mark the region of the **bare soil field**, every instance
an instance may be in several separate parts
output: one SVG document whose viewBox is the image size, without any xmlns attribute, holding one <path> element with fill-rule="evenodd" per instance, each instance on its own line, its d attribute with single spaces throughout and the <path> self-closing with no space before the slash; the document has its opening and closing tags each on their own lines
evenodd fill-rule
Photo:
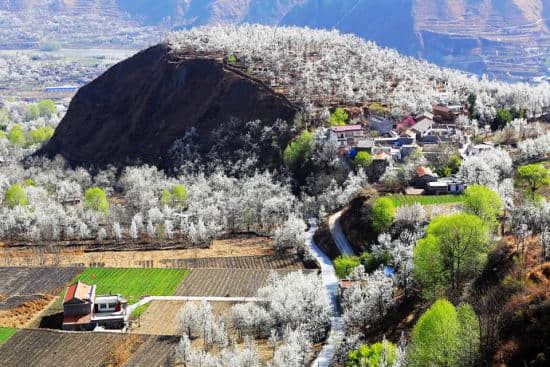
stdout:
<svg viewBox="0 0 550 367">
<path fill-rule="evenodd" d="M 42 267 L 46 266 L 79 267 L 171 267 L 182 259 L 184 264 L 195 262 L 199 266 L 205 262 L 201 259 L 213 258 L 240 257 L 261 258 L 260 263 L 271 262 L 276 263 L 276 259 L 270 244 L 270 239 L 262 237 L 251 236 L 243 238 L 238 238 L 215 241 L 209 248 L 177 249 L 167 250 L 89 251 L 82 249 L 66 250 L 68 249 L 34 246 L 26 248 L 0 247 L 0 266 Z"/>
<path fill-rule="evenodd" d="M 0 268 L 0 326 L 15 327 L 21 327 L 26 325 L 44 309 L 49 305 L 49 304 L 75 276 L 81 272 L 80 268 Z"/>
<path fill-rule="evenodd" d="M 274 270 L 226 269 L 193 269 L 182 282 L 174 294 L 176 296 L 205 296 L 228 297 L 252 297 L 256 296 L 259 289 L 267 284 L 268 277 Z M 290 271 L 277 271 L 282 275 L 286 274 Z"/>
<path fill-rule="evenodd" d="M 297 256 L 280 257 L 269 255 L 263 256 L 243 256 L 202 258 L 180 259 L 166 259 L 161 261 L 162 267 L 176 268 L 197 269 L 205 268 L 208 269 L 252 269 L 275 270 L 298 270 L 306 268 L 303 263 Z"/>
<path fill-rule="evenodd" d="M 138 334 L 161 335 L 181 335 L 177 318 L 178 313 L 187 302 L 185 301 L 152 301 L 146 311 L 137 319 L 132 321 L 130 327 L 130 332 Z M 220 316 L 226 313 L 235 303 L 233 302 L 210 302 L 214 314 Z M 201 302 L 192 302 L 199 308 Z"/>
<path fill-rule="evenodd" d="M 118 333 L 62 332 L 47 330 L 41 330 L 21 329 L 0 347 L 0 359 L 5 366 L 80 366 L 85 367 L 90 366 L 105 366 L 109 365 L 120 366 L 128 362 L 132 365 L 137 366 L 164 365 L 168 357 L 167 353 L 174 348 L 163 345 L 164 341 L 155 336 L 119 334 Z M 142 359 L 154 358 L 156 364 L 142 363 Z"/>
</svg>

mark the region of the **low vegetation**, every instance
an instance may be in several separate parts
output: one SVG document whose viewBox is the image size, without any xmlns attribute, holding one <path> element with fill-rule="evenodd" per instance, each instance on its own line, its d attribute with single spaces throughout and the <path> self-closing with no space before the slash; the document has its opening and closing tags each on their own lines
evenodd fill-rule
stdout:
<svg viewBox="0 0 550 367">
<path fill-rule="evenodd" d="M 96 294 L 100 295 L 107 294 L 120 294 L 127 299 L 130 304 L 138 302 L 143 296 L 168 296 L 172 295 L 188 273 L 188 270 L 182 269 L 154 269 L 88 268 L 75 279 L 84 283 L 97 285 Z"/>
<path fill-rule="evenodd" d="M 0 327 L 0 345 L 4 344 L 11 336 L 17 332 L 17 330 L 16 328 L 12 328 Z"/>
<path fill-rule="evenodd" d="M 438 195 L 434 196 L 426 195 L 390 195 L 390 197 L 393 202 L 394 206 L 398 207 L 402 206 L 415 204 L 426 205 L 437 205 L 455 203 L 462 203 L 466 198 L 462 195 Z"/>
</svg>

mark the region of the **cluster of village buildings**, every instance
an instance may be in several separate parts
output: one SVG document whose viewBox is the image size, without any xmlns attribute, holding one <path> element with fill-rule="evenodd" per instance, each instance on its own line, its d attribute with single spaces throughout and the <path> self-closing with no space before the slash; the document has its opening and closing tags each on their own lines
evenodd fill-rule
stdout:
<svg viewBox="0 0 550 367">
<path fill-rule="evenodd" d="M 327 138 L 337 142 L 341 156 L 352 158 L 359 152 L 367 152 L 371 154 L 375 163 L 386 162 L 400 162 L 416 152 L 421 152 L 429 161 L 431 156 L 440 155 L 442 146 L 454 148 L 463 157 L 473 155 L 477 155 L 486 150 L 494 148 L 489 144 L 475 144 L 457 123 L 459 116 L 468 116 L 468 112 L 465 106 L 440 103 L 433 106 L 433 112 L 426 111 L 414 116 L 408 116 L 400 121 L 396 121 L 382 116 L 372 115 L 357 124 L 330 127 Z M 416 180 L 412 183 L 415 188 L 420 189 L 416 193 L 426 192 L 430 194 L 453 193 L 462 193 L 466 186 L 460 181 L 450 178 L 440 178 L 427 167 L 418 167 Z"/>
</svg>

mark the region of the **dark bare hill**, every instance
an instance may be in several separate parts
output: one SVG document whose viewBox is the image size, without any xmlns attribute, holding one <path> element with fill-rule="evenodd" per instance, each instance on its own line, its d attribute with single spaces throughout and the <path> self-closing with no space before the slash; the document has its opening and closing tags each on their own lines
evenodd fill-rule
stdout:
<svg viewBox="0 0 550 367">
<path fill-rule="evenodd" d="M 264 126 L 271 126 L 278 118 L 291 123 L 297 110 L 284 96 L 275 93 L 261 83 L 224 67 L 223 59 L 212 56 L 175 55 L 167 46 L 161 44 L 147 49 L 116 65 L 92 82 L 80 89 L 71 102 L 69 109 L 49 143 L 38 154 L 50 156 L 61 155 L 73 164 L 120 165 L 136 161 L 157 165 L 167 169 L 171 164 L 168 152 L 173 143 L 193 128 L 197 129 L 198 154 L 206 155 L 218 141 L 213 141 L 214 132 L 231 119 L 246 121 L 261 120 Z M 273 153 L 273 147 L 267 145 L 264 149 L 265 166 L 277 166 L 281 157 Z M 291 138 L 290 134 L 275 137 L 283 148 Z M 241 147 L 226 144 L 221 148 L 230 152 Z M 246 125 L 233 125 L 243 130 L 237 133 L 246 134 Z"/>
</svg>

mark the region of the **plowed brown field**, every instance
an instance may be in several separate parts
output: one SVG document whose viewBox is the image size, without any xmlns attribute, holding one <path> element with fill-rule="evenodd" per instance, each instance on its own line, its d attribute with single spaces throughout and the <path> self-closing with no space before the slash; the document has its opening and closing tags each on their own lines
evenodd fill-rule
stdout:
<svg viewBox="0 0 550 367">
<path fill-rule="evenodd" d="M 131 335 L 127 334 L 90 332 L 76 333 L 60 332 L 48 330 L 23 330 L 19 331 L 0 347 L 0 360 L 2 366 L 23 366 L 60 367 L 69 366 L 90 367 L 126 365 L 137 366 L 163 366 L 173 360 L 174 346 L 176 342 L 175 338 L 144 335 Z"/>
</svg>

